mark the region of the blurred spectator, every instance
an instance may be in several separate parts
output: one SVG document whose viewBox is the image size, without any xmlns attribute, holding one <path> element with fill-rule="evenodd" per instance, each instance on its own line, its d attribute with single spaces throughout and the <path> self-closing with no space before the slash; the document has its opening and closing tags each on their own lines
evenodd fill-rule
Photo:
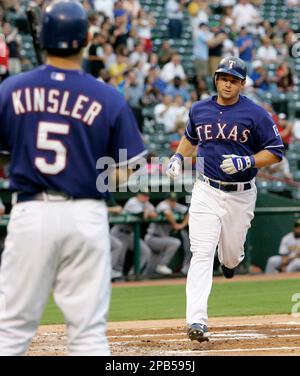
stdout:
<svg viewBox="0 0 300 376">
<path fill-rule="evenodd" d="M 148 75 L 149 71 L 152 68 L 156 68 L 160 73 L 160 68 L 158 64 L 158 55 L 155 53 L 153 52 L 148 55 L 148 58 L 145 64 L 143 65 L 142 72 L 145 78 Z"/>
<path fill-rule="evenodd" d="M 256 33 L 257 37 L 261 39 L 262 38 L 266 36 L 272 37 L 274 33 L 273 28 L 269 20 L 265 19 L 260 21 L 256 27 Z"/>
<path fill-rule="evenodd" d="M 144 93 L 141 99 L 141 105 L 144 107 L 152 107 L 158 104 L 161 100 L 161 96 L 160 92 L 151 81 L 148 76 L 145 81 L 145 88 Z"/>
<path fill-rule="evenodd" d="M 158 52 L 158 63 L 160 67 L 171 61 L 172 56 L 175 52 L 175 50 L 174 49 L 170 47 L 170 44 L 168 40 L 164 40 L 161 45 Z"/>
<path fill-rule="evenodd" d="M 147 54 L 151 53 L 153 45 L 152 40 L 152 28 L 154 27 L 155 23 L 154 17 L 153 17 L 152 13 L 148 12 L 146 13 L 143 8 L 141 8 L 135 21 L 136 23 L 136 37 L 142 41 L 144 45 L 144 49 Z"/>
<path fill-rule="evenodd" d="M 239 57 L 245 62 L 247 66 L 247 70 L 248 74 L 250 74 L 252 70 L 252 63 L 253 57 L 255 50 L 254 40 L 253 37 L 249 32 L 246 26 L 242 26 L 239 33 L 239 36 L 236 41 L 236 44 L 239 50 Z"/>
<path fill-rule="evenodd" d="M 104 60 L 104 46 L 106 41 L 104 36 L 103 35 L 99 33 L 95 33 L 93 37 L 89 48 L 88 55 L 89 67 L 89 71 L 94 77 L 98 78 L 100 74 L 100 70 L 104 68 L 105 67 Z"/>
<path fill-rule="evenodd" d="M 293 177 L 291 173 L 288 159 L 284 156 L 283 155 L 283 159 L 279 162 L 270 166 L 265 167 L 260 170 L 260 177 L 269 180 L 272 178 L 272 180 L 287 181 L 292 180 Z"/>
<path fill-rule="evenodd" d="M 284 41 L 287 47 L 288 51 L 288 53 L 289 57 L 293 58 L 295 57 L 293 54 L 293 49 L 296 43 L 298 42 L 298 38 L 296 34 L 295 34 L 293 30 L 289 29 L 286 33 L 283 34 Z"/>
<path fill-rule="evenodd" d="M 300 271 L 300 220 L 297 220 L 294 224 L 293 232 L 288 233 L 282 238 L 279 249 L 279 255 L 272 256 L 268 259 L 265 271 L 268 274 L 282 272 L 293 272 Z"/>
<path fill-rule="evenodd" d="M 131 17 L 136 18 L 137 18 L 139 13 L 141 9 L 141 6 L 139 0 L 124 0 L 123 3 L 123 8 L 129 13 Z"/>
<path fill-rule="evenodd" d="M 186 122 L 188 118 L 188 109 L 183 103 L 181 96 L 176 96 L 174 100 L 168 95 L 164 95 L 162 103 L 157 104 L 154 109 L 154 114 L 156 122 L 164 125 L 165 133 L 171 133 L 175 131 L 176 122 L 179 120 Z"/>
<path fill-rule="evenodd" d="M 3 35 L 4 33 L 6 43 L 9 50 L 9 72 L 11 75 L 20 73 L 21 71 L 20 50 L 20 46 L 22 41 L 17 28 L 12 26 L 10 23 L 6 22 L 3 25 Z"/>
<path fill-rule="evenodd" d="M 9 50 L 6 44 L 4 34 L 1 34 L 0 32 L 0 82 L 2 81 L 9 76 Z"/>
<path fill-rule="evenodd" d="M 270 39 L 267 35 L 261 39 L 262 44 L 257 50 L 256 57 L 264 63 L 267 64 L 273 63 L 277 62 L 277 52 L 273 45 L 272 44 Z"/>
<path fill-rule="evenodd" d="M 184 134 L 186 127 L 186 122 L 182 121 L 184 120 L 178 119 L 175 124 L 175 128 L 174 132 L 171 136 L 170 143 L 170 149 L 172 152 L 173 155 L 176 151 L 181 139 Z"/>
<path fill-rule="evenodd" d="M 93 0 L 95 10 L 104 14 L 112 19 L 113 19 L 114 0 Z"/>
<path fill-rule="evenodd" d="M 143 121 L 141 105 L 141 99 L 143 95 L 144 91 L 144 87 L 143 83 L 138 80 L 137 75 L 133 69 L 130 69 L 126 74 L 124 92 L 125 90 L 125 98 L 128 103 L 133 111 L 138 124 L 140 130 L 142 131 L 143 125 Z"/>
<path fill-rule="evenodd" d="M 124 81 L 124 73 L 128 68 L 129 66 L 127 61 L 127 57 L 125 56 L 121 53 L 117 53 L 116 55 L 116 59 L 115 63 L 112 63 L 109 68 L 108 71 L 111 77 L 114 77 L 116 80 L 117 84 L 119 84 Z"/>
<path fill-rule="evenodd" d="M 209 52 L 208 41 L 211 37 L 211 33 L 206 23 L 203 22 L 199 24 L 197 32 L 195 32 L 194 44 L 194 48 L 193 50 L 195 59 L 194 62 L 195 69 L 197 78 L 199 79 L 208 75 L 209 67 Z"/>
<path fill-rule="evenodd" d="M 208 1 L 204 0 L 194 0 L 189 3 L 187 9 L 190 16 L 190 20 L 192 28 L 192 35 L 194 40 L 197 36 L 199 25 L 203 23 L 208 25 L 209 19 L 209 15 L 211 12 L 210 10 Z"/>
<path fill-rule="evenodd" d="M 293 132 L 294 142 L 295 140 L 298 144 L 300 141 L 300 119 L 294 119 L 293 124 Z"/>
<path fill-rule="evenodd" d="M 114 52 L 112 45 L 109 43 L 105 43 L 103 47 L 103 50 L 104 54 L 103 59 L 105 66 L 106 70 L 108 70 L 112 64 L 116 62 L 116 55 Z"/>
<path fill-rule="evenodd" d="M 289 20 L 281 18 L 277 20 L 276 21 L 276 22 L 273 29 L 273 34 L 274 32 L 275 36 L 280 38 L 283 39 L 285 34 L 289 32 L 290 31 L 290 27 Z"/>
<path fill-rule="evenodd" d="M 179 76 L 182 80 L 185 80 L 186 76 L 184 69 L 181 63 L 181 59 L 180 55 L 176 52 L 172 55 L 170 62 L 164 65 L 161 71 L 160 78 L 167 83 L 171 82 L 175 77 L 175 76 Z"/>
<path fill-rule="evenodd" d="M 183 19 L 184 15 L 183 12 L 184 0 L 167 0 L 165 7 L 166 16 L 169 21 L 168 25 L 169 31 L 169 38 L 172 39 L 180 39 L 181 37 L 183 25 Z"/>
<path fill-rule="evenodd" d="M 160 78 L 160 72 L 158 67 L 156 66 L 152 66 L 149 70 L 146 78 L 147 82 L 147 84 L 149 84 L 159 92 L 159 94 L 162 94 L 167 86 L 167 83 Z"/>
<path fill-rule="evenodd" d="M 166 95 L 170 95 L 174 100 L 177 95 L 181 96 L 184 102 L 187 102 L 190 98 L 190 96 L 187 90 L 184 86 L 184 84 L 180 77 L 179 76 L 175 76 L 173 80 L 173 82 L 169 83 L 164 92 Z"/>
<path fill-rule="evenodd" d="M 138 40 L 135 45 L 134 51 L 130 54 L 129 60 L 132 66 L 136 65 L 139 62 L 146 63 L 148 59 L 148 56 L 144 49 L 144 43 L 140 40 Z"/>
<path fill-rule="evenodd" d="M 278 116 L 278 120 L 277 127 L 280 135 L 282 139 L 284 145 L 287 150 L 292 140 L 293 132 L 293 127 L 291 122 L 287 120 L 287 117 L 285 113 L 280 113 Z"/>
<path fill-rule="evenodd" d="M 286 5 L 289 7 L 299 7 L 300 5 L 300 4 L 299 0 L 285 0 Z"/>
<path fill-rule="evenodd" d="M 258 94 L 262 94 L 266 92 L 271 92 L 275 94 L 277 91 L 277 87 L 269 76 L 267 71 L 265 67 L 263 65 L 261 61 L 257 60 L 255 60 L 252 65 L 253 71 L 250 77 L 253 81 L 253 85 L 256 90 Z"/>
<path fill-rule="evenodd" d="M 210 75 L 213 75 L 217 68 L 222 58 L 222 54 L 223 44 L 227 36 L 226 32 L 220 27 L 220 22 L 218 21 L 211 21 L 210 24 L 211 33 L 210 37 L 208 41 L 209 51 L 209 71 Z"/>
<path fill-rule="evenodd" d="M 281 92 L 285 92 L 285 93 L 293 90 L 294 88 L 294 82 L 292 70 L 287 61 L 283 61 L 278 67 L 275 74 L 276 78 L 277 86 Z"/>
<path fill-rule="evenodd" d="M 238 4 L 236 4 L 233 8 L 232 15 L 239 30 L 242 26 L 255 25 L 260 21 L 260 18 L 258 10 L 247 0 L 239 0 Z"/>
<path fill-rule="evenodd" d="M 195 91 L 196 89 L 197 99 L 195 100 L 202 100 L 207 98 L 210 96 L 208 91 L 207 86 L 205 79 L 199 79 L 201 80 L 196 80 L 196 84 Z"/>
<path fill-rule="evenodd" d="M 272 40 L 272 43 L 276 51 L 277 57 L 277 61 L 278 63 L 282 63 L 287 57 L 288 53 L 287 48 L 282 39 L 283 38 L 278 37 L 274 37 Z"/>
<path fill-rule="evenodd" d="M 128 23 L 127 25 L 128 19 L 128 15 L 126 11 L 122 9 L 119 9 L 115 10 L 115 18 L 114 22 L 111 27 L 110 33 L 111 37 L 110 40 L 115 50 L 117 50 L 119 46 L 123 46 L 126 47 L 129 36 Z"/>
</svg>

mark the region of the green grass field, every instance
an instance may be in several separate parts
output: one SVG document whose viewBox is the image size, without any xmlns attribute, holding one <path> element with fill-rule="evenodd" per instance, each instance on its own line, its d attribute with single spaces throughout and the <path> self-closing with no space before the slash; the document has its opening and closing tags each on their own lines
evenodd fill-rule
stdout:
<svg viewBox="0 0 300 376">
<path fill-rule="evenodd" d="M 293 304 L 291 300 L 293 294 L 300 293 L 300 280 L 296 279 L 291 279 L 287 280 L 234 282 L 214 285 L 212 291 L 209 302 L 209 317 L 258 315 L 275 314 L 287 314 L 291 313 L 291 308 Z M 151 320 L 181 318 L 185 317 L 185 285 L 164 286 L 113 287 L 109 321 Z M 51 298 L 45 310 L 41 324 L 59 324 L 63 323 L 63 316 L 56 306 L 52 298 Z"/>
</svg>

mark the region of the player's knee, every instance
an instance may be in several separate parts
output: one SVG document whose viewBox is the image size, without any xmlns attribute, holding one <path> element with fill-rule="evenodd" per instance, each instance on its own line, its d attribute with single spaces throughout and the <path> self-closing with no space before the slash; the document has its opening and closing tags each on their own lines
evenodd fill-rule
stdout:
<svg viewBox="0 0 300 376">
<path fill-rule="evenodd" d="M 213 260 L 215 252 L 215 248 L 213 249 L 210 247 L 195 247 L 191 246 L 192 258 L 193 256 L 194 262 L 196 261 Z"/>
<path fill-rule="evenodd" d="M 173 238 L 170 243 L 171 247 L 175 250 L 177 250 L 181 245 L 181 241 L 177 238 Z"/>
</svg>

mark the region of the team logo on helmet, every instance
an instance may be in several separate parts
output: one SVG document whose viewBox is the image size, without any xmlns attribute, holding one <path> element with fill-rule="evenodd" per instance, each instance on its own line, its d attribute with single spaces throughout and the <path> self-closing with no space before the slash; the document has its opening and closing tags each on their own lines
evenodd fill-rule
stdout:
<svg viewBox="0 0 300 376">
<path fill-rule="evenodd" d="M 229 69 L 233 69 L 233 66 L 237 63 L 233 60 L 229 60 L 228 65 Z"/>
</svg>

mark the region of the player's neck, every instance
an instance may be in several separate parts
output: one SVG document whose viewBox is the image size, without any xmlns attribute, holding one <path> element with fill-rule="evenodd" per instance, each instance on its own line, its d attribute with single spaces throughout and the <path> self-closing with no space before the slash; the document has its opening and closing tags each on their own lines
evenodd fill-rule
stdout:
<svg viewBox="0 0 300 376">
<path fill-rule="evenodd" d="M 46 59 L 46 64 L 49 65 L 54 66 L 54 67 L 68 70 L 77 70 L 81 69 L 81 56 L 76 55 L 71 57 L 65 58 L 63 58 L 55 56 L 50 56 L 48 55 Z"/>
<path fill-rule="evenodd" d="M 235 96 L 237 97 L 231 98 L 223 98 L 219 95 L 218 95 L 216 100 L 217 104 L 225 106 L 232 105 L 238 102 L 239 98 L 239 95 Z"/>
</svg>

